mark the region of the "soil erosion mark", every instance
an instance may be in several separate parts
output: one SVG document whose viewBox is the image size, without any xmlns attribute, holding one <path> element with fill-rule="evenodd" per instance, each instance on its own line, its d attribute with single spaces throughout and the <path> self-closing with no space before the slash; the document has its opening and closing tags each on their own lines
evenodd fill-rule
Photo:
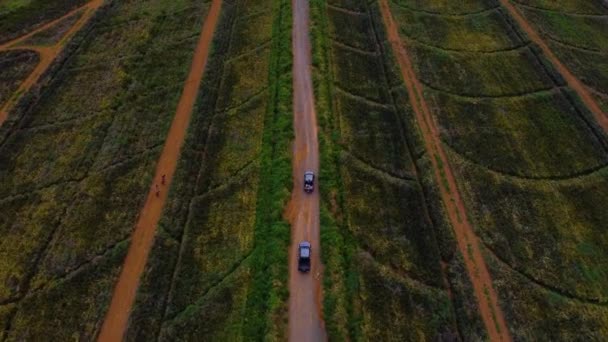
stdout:
<svg viewBox="0 0 608 342">
<path fill-rule="evenodd" d="M 0 45 L 0 51 L 13 50 L 32 50 L 39 54 L 39 62 L 32 72 L 19 86 L 12 97 L 0 108 L 0 127 L 6 120 L 11 110 L 17 103 L 21 95 L 25 94 L 33 87 L 63 49 L 66 42 L 75 34 L 82 29 L 85 24 L 92 18 L 96 10 L 100 8 L 104 1 L 102 0 L 94 0 L 69 12 L 61 17 L 50 22 L 20 37 Z M 19 46 L 20 43 L 24 42 L 31 37 L 40 32 L 44 31 L 81 10 L 87 11 L 82 16 L 63 36 L 57 43 L 51 46 L 43 46 L 31 45 Z"/>
<path fill-rule="evenodd" d="M 468 220 L 465 207 L 457 187 L 455 178 L 449 165 L 447 157 L 442 147 L 439 133 L 431 113 L 424 99 L 421 84 L 415 75 L 411 61 L 404 44 L 400 38 L 387 0 L 380 0 L 380 6 L 389 39 L 397 60 L 424 140 L 426 150 L 432 163 L 436 180 L 451 223 L 454 229 L 459 249 L 464 258 L 468 274 L 472 282 L 474 291 L 482 318 L 486 327 L 491 341 L 511 341 L 511 337 L 502 312 L 498 303 L 497 295 L 492 285 L 492 281 L 480 248 L 480 242 Z"/>
<path fill-rule="evenodd" d="M 596 118 L 597 122 L 605 132 L 608 132 L 608 114 L 603 111 L 580 80 L 570 72 L 568 68 L 559 60 L 539 34 L 532 27 L 518 10 L 507 0 L 500 0 L 501 4 L 506 8 L 519 25 L 526 33 L 531 40 L 539 46 L 545 55 L 557 69 L 564 78 L 569 87 L 573 89 Z"/>
<path fill-rule="evenodd" d="M 124 335 L 132 306 L 134 302 L 140 278 L 144 270 L 154 238 L 157 225 L 166 201 L 181 149 L 207 62 L 209 50 L 221 9 L 222 0 L 213 0 L 199 38 L 194 54 L 190 71 L 185 83 L 177 108 L 162 151 L 157 164 L 154 179 L 147 196 L 146 201 L 140 213 L 132 236 L 132 240 L 113 294 L 111 302 L 99 335 L 98 342 L 113 342 L 122 340 Z M 155 184 L 160 184 L 164 174 L 165 185 L 158 194 Z"/>
<path fill-rule="evenodd" d="M 293 167 L 293 187 L 291 200 L 286 210 L 286 215 L 291 223 L 291 244 L 289 256 L 289 289 L 290 293 L 289 306 L 289 341 L 326 341 L 321 309 L 322 297 L 321 282 L 322 268 L 320 257 L 320 236 L 319 195 L 318 186 L 311 195 L 303 192 L 303 177 L 305 171 L 310 170 L 318 174 L 319 166 L 317 127 L 311 71 L 311 48 L 309 36 L 309 0 L 293 0 L 293 29 L 292 33 L 293 47 L 294 129 L 295 133 Z M 305 239 L 312 244 L 311 273 L 299 273 L 297 260 L 298 244 Z"/>
</svg>

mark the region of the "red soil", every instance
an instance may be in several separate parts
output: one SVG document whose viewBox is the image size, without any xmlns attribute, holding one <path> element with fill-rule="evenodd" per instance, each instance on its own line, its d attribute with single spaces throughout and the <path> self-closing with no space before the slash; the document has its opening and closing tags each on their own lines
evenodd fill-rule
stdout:
<svg viewBox="0 0 608 342">
<path fill-rule="evenodd" d="M 397 59 L 423 138 L 426 150 L 432 163 L 436 180 L 439 186 L 442 198 L 455 233 L 458 246 L 464 258 L 467 271 L 472 282 L 475 295 L 479 305 L 479 310 L 491 341 L 510 341 L 511 337 L 498 301 L 497 295 L 492 285 L 492 280 L 484 260 L 481 250 L 480 242 L 468 220 L 468 216 L 451 168 L 441 143 L 440 135 L 428 106 L 423 96 L 423 86 L 416 77 L 411 61 L 404 44 L 400 38 L 397 27 L 393 19 L 387 0 L 380 0 L 381 11 L 387 29 L 388 37 Z"/>
</svg>

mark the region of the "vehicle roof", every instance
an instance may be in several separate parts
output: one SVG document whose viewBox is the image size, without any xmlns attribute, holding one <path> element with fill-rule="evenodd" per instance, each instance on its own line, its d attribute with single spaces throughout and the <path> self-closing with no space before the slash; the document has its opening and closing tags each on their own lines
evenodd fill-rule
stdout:
<svg viewBox="0 0 608 342">
<path fill-rule="evenodd" d="M 300 250 L 300 256 L 305 258 L 309 258 L 310 256 L 310 248 L 303 248 L 301 249 Z"/>
</svg>

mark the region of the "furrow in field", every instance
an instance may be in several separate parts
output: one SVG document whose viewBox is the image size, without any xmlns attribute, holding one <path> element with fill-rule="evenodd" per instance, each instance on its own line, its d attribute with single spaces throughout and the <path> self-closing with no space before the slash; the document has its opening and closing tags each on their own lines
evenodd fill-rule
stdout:
<svg viewBox="0 0 608 342">
<path fill-rule="evenodd" d="M 466 267 L 472 283 L 482 317 L 491 340 L 496 341 L 510 341 L 511 339 L 502 311 L 498 303 L 498 298 L 493 286 L 491 277 L 482 254 L 480 242 L 471 225 L 453 173 L 442 145 L 434 120 L 422 94 L 422 85 L 416 78 L 412 64 L 406 48 L 399 35 L 397 26 L 393 19 L 388 0 L 380 0 L 381 11 L 387 30 L 389 41 L 395 52 L 397 61 L 401 71 L 422 135 L 426 149 L 430 156 L 436 178 L 447 213 L 452 224 L 460 251 L 465 258 Z"/>
<path fill-rule="evenodd" d="M 117 341 L 122 339 L 124 334 L 141 275 L 147 262 L 148 255 L 154 239 L 155 231 L 163 209 L 180 154 L 181 147 L 184 140 L 198 91 L 206 66 L 210 46 L 221 9 L 222 0 L 214 0 L 203 25 L 199 40 L 192 61 L 190 72 L 185 82 L 173 121 L 170 128 L 162 151 L 157 163 L 153 184 L 148 193 L 145 204 L 141 211 L 132 236 L 132 240 L 113 294 L 112 299 L 98 338 L 99 341 Z M 158 183 L 166 176 L 166 184 L 162 192 L 158 193 Z"/>
</svg>

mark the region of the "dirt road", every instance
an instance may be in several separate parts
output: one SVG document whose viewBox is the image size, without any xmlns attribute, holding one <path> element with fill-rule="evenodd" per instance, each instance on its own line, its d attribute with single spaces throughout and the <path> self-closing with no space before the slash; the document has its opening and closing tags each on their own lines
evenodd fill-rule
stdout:
<svg viewBox="0 0 608 342">
<path fill-rule="evenodd" d="M 103 0 L 93 0 L 84 5 L 69 12 L 63 16 L 48 23 L 18 38 L 0 45 L 0 51 L 13 50 L 31 50 L 36 51 L 39 55 L 40 59 L 38 64 L 30 74 L 20 85 L 14 94 L 25 94 L 38 82 L 40 78 L 49 67 L 62 50 L 66 42 L 84 26 L 93 16 L 96 10 L 103 4 Z M 25 41 L 34 35 L 50 28 L 54 25 L 76 13 L 81 10 L 85 10 L 85 12 L 69 30 L 64 35 L 59 42 L 51 46 L 19 46 L 19 44 Z M 6 120 L 10 112 L 18 102 L 20 96 L 12 96 L 0 109 L 0 127 Z"/>
<path fill-rule="evenodd" d="M 468 220 L 468 216 L 462 199 L 457 189 L 456 181 L 441 143 L 440 135 L 428 106 L 423 97 L 422 85 L 416 77 L 411 61 L 404 44 L 400 38 L 388 4 L 388 0 L 380 0 L 381 11 L 389 39 L 406 85 L 409 97 L 422 133 L 426 151 L 429 155 L 434 171 L 436 182 L 439 186 L 442 199 L 455 232 L 459 249 L 464 258 L 467 271 L 472 282 L 475 295 L 478 302 L 481 315 L 491 341 L 510 341 L 511 337 L 502 312 L 498 304 L 497 295 L 493 287 L 491 278 L 480 249 L 480 242 Z"/>
<path fill-rule="evenodd" d="M 558 59 L 536 30 L 530 25 L 524 17 L 509 0 L 500 0 L 500 2 L 508 11 L 532 41 L 540 47 L 544 54 L 551 62 L 566 81 L 567 85 L 574 90 L 594 116 L 599 124 L 605 132 L 608 132 L 608 113 L 604 113 L 589 91 L 579 79 L 571 73 L 567 67 Z"/>
<path fill-rule="evenodd" d="M 125 331 L 132 306 L 134 302 L 140 278 L 144 270 L 154 239 L 156 228 L 166 201 L 179 156 L 208 58 L 210 47 L 220 13 L 222 0 L 213 0 L 199 38 L 188 77 L 185 82 L 173 121 L 157 164 L 154 179 L 147 196 L 146 202 L 140 213 L 126 258 L 114 291 L 111 303 L 99 335 L 98 341 L 116 342 L 122 340 Z M 166 185 L 162 187 L 161 182 L 162 175 L 166 175 Z M 156 183 L 160 188 L 160 195 L 156 197 Z"/>
<path fill-rule="evenodd" d="M 292 242 L 289 255 L 290 274 L 289 285 L 290 294 L 289 305 L 289 341 L 322 341 L 326 340 L 322 315 L 322 293 L 321 286 L 322 266 L 320 260 L 320 239 L 319 196 L 318 185 L 312 194 L 306 194 L 303 190 L 303 176 L 305 171 L 311 170 L 318 174 L 319 164 L 316 117 L 311 72 L 311 48 L 309 36 L 309 4 L 307 0 L 293 0 L 293 52 L 294 126 L 295 136 L 293 166 L 294 187 L 291 200 L 287 212 L 292 228 Z M 297 271 L 297 255 L 298 243 L 304 240 L 310 241 L 312 248 L 312 270 L 307 274 Z"/>
</svg>

